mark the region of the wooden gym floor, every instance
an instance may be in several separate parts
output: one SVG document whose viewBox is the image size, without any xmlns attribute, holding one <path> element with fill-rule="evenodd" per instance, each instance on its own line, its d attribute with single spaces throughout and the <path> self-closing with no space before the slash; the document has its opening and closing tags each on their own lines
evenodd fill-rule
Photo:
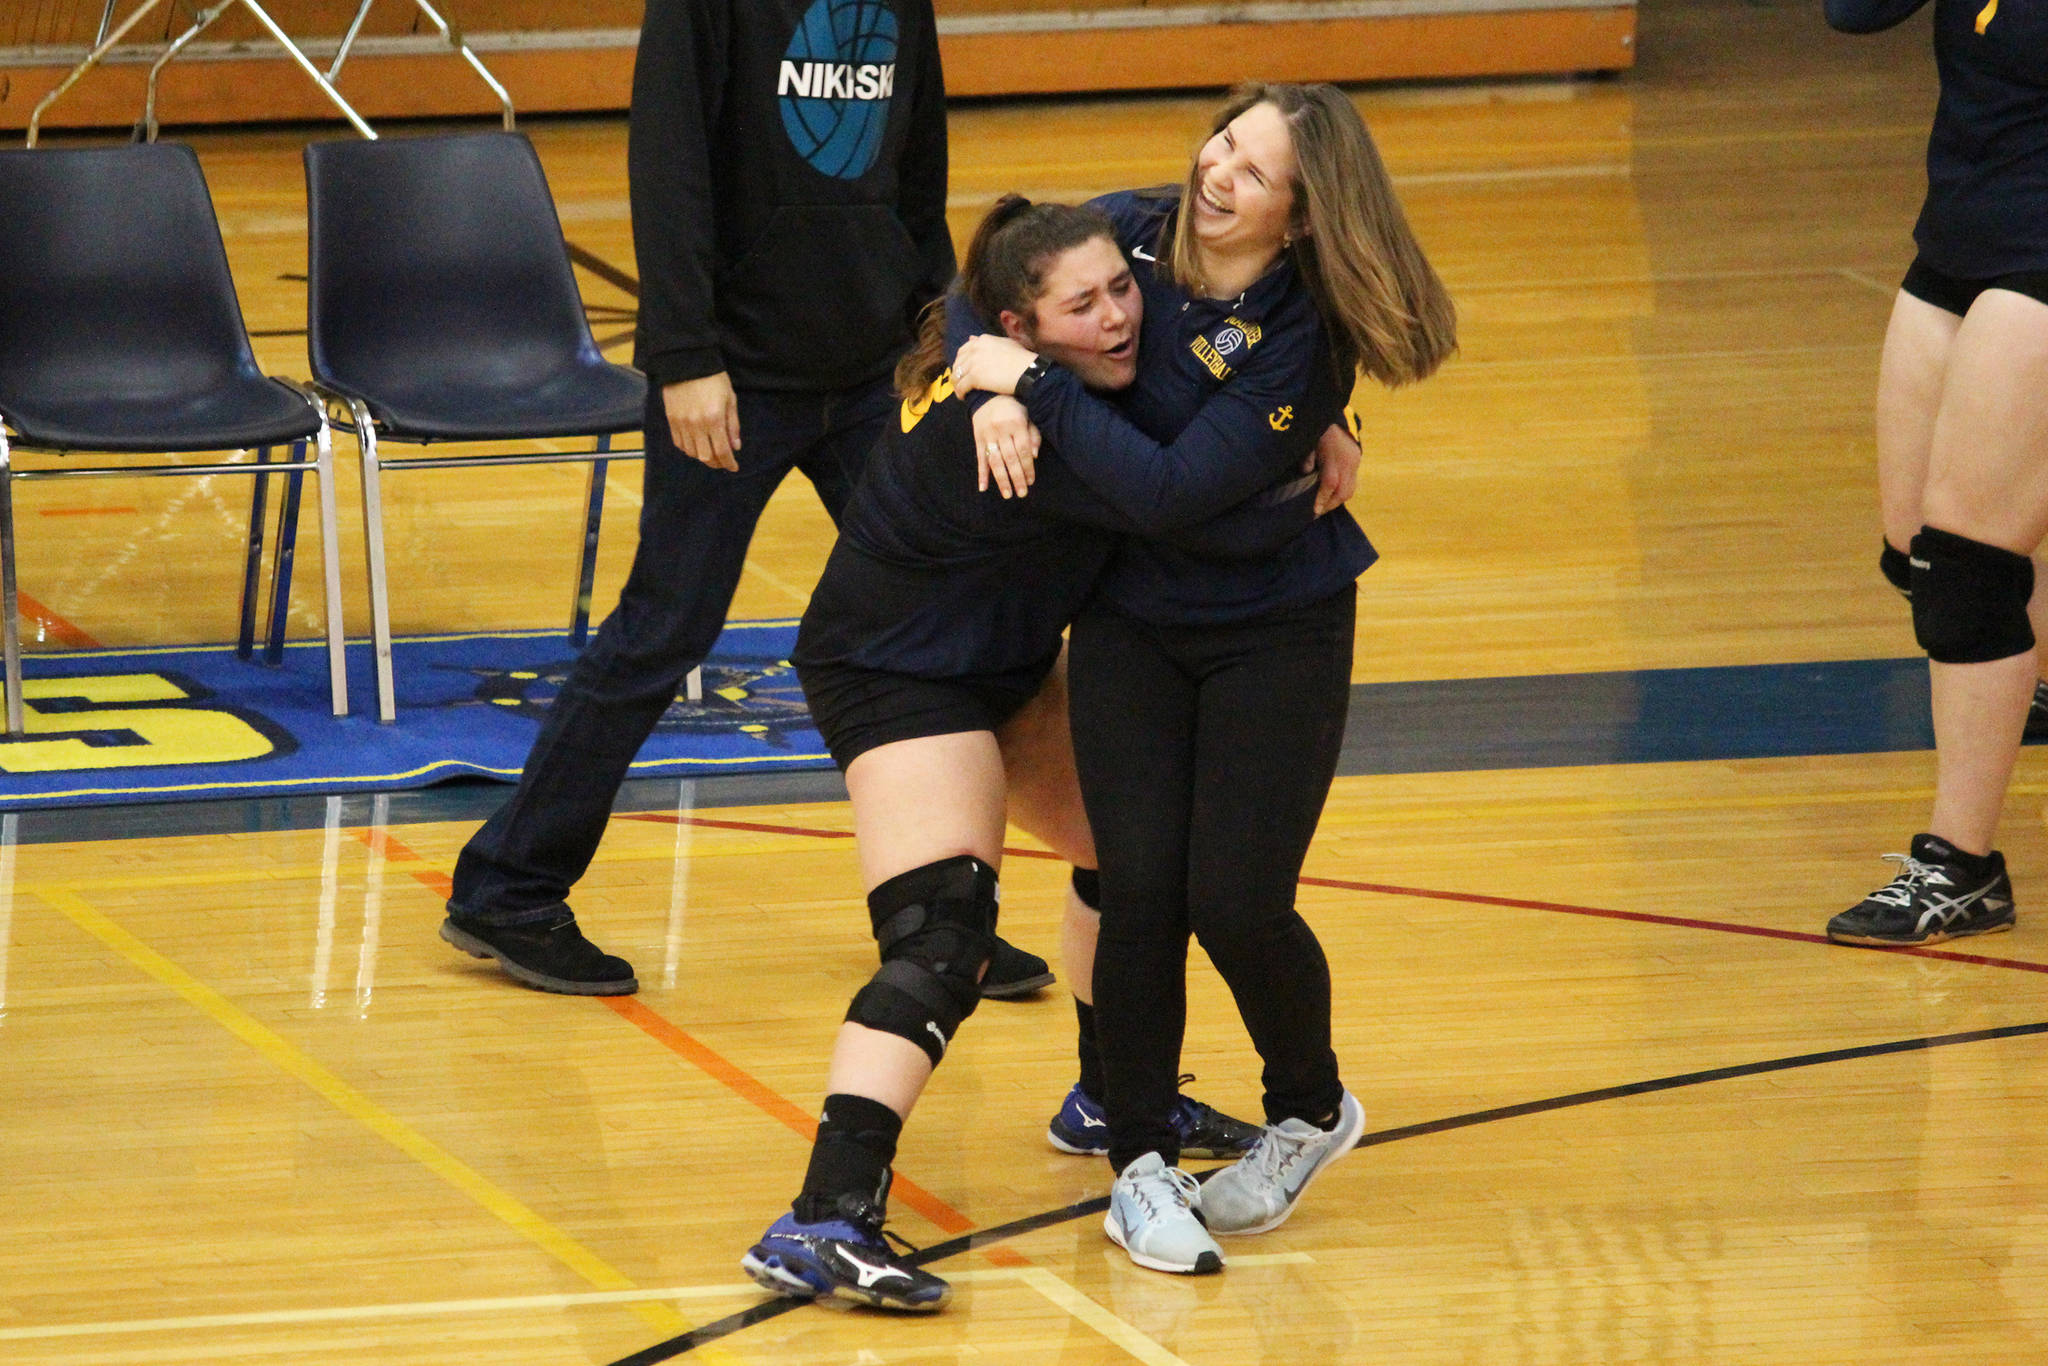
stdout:
<svg viewBox="0 0 2048 1366">
<path fill-rule="evenodd" d="M 1236 1244 L 1225 1275 L 1191 1281 L 1135 1270 L 1099 1233 L 1103 1167 L 1048 1151 L 1042 1126 L 1071 1077 L 1065 994 L 982 1010 L 907 1132 L 893 1217 L 962 1289 L 951 1312 L 920 1322 L 806 1308 L 765 1317 L 734 1261 L 795 1188 L 836 1017 L 871 963 L 843 804 L 761 798 L 759 785 L 684 784 L 617 820 L 576 904 L 596 939 L 640 966 L 642 994 L 610 1003 L 527 993 L 435 939 L 449 868 L 490 794 L 452 818 L 408 801 L 224 807 L 213 834 L 148 837 L 180 815 L 136 812 L 116 839 L 83 815 L 7 818 L 0 850 L 0 1358 L 10 1363 L 987 1363 L 2034 1362 L 2048 1340 L 2048 1167 L 2039 1116 L 2048 1077 L 2042 760 L 2024 755 L 2003 834 L 2024 912 L 2015 934 L 1907 955 L 1826 947 L 1823 919 L 1876 884 L 1927 808 L 1932 758 L 1920 751 L 1611 765 L 1591 751 L 1521 768 L 1341 777 L 1301 892 L 1337 974 L 1337 1045 L 1373 1132 L 1282 1231 Z M 1895 658 L 1913 651 L 1904 612 L 1878 579 L 1869 410 L 1881 329 L 1908 247 L 1933 86 L 1924 21 L 1874 41 L 1827 36 L 1814 6 L 1673 2 L 1644 10 L 1641 67 L 1623 81 L 1365 90 L 1358 96 L 1464 317 L 1463 351 L 1437 381 L 1366 401 L 1369 457 L 1355 508 L 1386 556 L 1363 582 L 1356 679 L 1384 683 Z M 225 638 L 242 491 L 155 483 L 26 489 L 22 582 L 42 608 L 42 647 Z M 388 482 L 399 629 L 548 625 L 565 606 L 577 470 Z M 1208 97 L 961 106 L 954 111 L 956 230 L 1006 187 L 1073 196 L 1177 175 Z M 293 131 L 199 137 L 263 361 L 299 373 L 303 212 Z M 535 124 L 571 240 L 631 271 L 620 121 Z M 735 616 L 798 611 L 830 538 L 809 491 L 790 485 L 769 510 Z M 1201 1097 L 1254 1113 L 1257 1069 L 1220 985 L 1198 965 L 1186 1062 Z M 1050 951 L 1060 869 L 1024 855 L 1005 868 L 1010 935 Z M 631 469 L 617 476 L 599 594 L 614 593 L 630 553 Z M 631 295 L 585 274 L 599 337 L 624 335 Z M 344 549 L 354 590 L 361 545 L 345 475 Z M 315 575 L 301 573 L 297 629 L 315 623 Z"/>
</svg>

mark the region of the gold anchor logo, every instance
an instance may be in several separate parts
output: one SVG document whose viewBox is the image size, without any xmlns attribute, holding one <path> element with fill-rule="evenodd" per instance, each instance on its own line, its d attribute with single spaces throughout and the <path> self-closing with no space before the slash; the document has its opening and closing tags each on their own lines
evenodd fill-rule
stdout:
<svg viewBox="0 0 2048 1366">
<path fill-rule="evenodd" d="M 1291 427 L 1294 417 L 1294 408 L 1290 405 L 1285 405 L 1269 416 L 1269 424 L 1275 431 L 1284 432 Z"/>
</svg>

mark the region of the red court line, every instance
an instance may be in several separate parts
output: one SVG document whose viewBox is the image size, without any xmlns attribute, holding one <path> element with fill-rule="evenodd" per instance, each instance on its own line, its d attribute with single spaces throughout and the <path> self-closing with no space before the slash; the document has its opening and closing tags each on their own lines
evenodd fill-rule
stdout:
<svg viewBox="0 0 2048 1366">
<path fill-rule="evenodd" d="M 136 513 L 137 509 L 130 507 L 78 507 L 76 508 L 60 508 L 38 509 L 37 515 L 45 517 L 74 517 L 108 515 L 131 515 Z"/>
<path fill-rule="evenodd" d="M 1316 877 L 1303 875 L 1299 884 L 1335 889 L 1557 913 L 1766 938 L 1840 948 L 1865 946 L 1838 946 L 1821 934 L 1701 919 L 1476 894 Z M 690 824 L 762 832 L 838 839 L 853 838 L 850 832 L 666 814 L 647 813 L 622 817 L 643 821 Z M 2048 964 L 1958 952 L 1944 949 L 1904 946 L 1896 948 L 1870 947 L 1877 951 L 2029 972 L 2048 974 Z M 1044 859 L 1058 858 L 1047 851 L 1005 848 L 1006 856 Z"/>
<path fill-rule="evenodd" d="M 1733 923 L 1593 907 L 1304 876 L 1299 880 L 1304 885 L 1549 912 L 1727 933 L 1822 945 L 1837 948 L 1866 946 L 1835 945 L 1826 935 Z M 2048 974 L 2048 964 L 1976 955 L 1935 948 L 1870 946 L 1880 951 Z"/>
<path fill-rule="evenodd" d="M 101 643 L 76 626 L 56 614 L 25 592 L 17 592 L 18 611 L 24 617 L 41 623 L 50 638 L 67 647 L 82 649 L 97 649 Z"/>
<path fill-rule="evenodd" d="M 679 824 L 764 833 L 784 834 L 833 839 L 853 839 L 853 832 L 816 828 L 756 823 L 682 815 L 678 813 L 636 813 L 622 815 L 617 818 L 654 823 Z M 1005 847 L 1004 856 L 1043 860 L 1058 860 L 1059 856 L 1046 850 Z"/>
</svg>

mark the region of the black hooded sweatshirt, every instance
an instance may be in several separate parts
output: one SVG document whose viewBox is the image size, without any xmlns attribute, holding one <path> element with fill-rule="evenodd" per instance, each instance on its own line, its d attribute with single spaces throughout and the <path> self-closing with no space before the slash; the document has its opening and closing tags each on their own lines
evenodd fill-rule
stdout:
<svg viewBox="0 0 2048 1366">
<path fill-rule="evenodd" d="M 942 292 L 956 268 L 946 220 L 947 148 L 942 77 L 931 0 L 648 0 L 636 63 L 629 143 L 632 218 L 641 289 L 635 362 L 656 386 L 728 371 L 736 388 L 828 392 L 885 375 L 912 337 L 918 310 Z"/>
</svg>

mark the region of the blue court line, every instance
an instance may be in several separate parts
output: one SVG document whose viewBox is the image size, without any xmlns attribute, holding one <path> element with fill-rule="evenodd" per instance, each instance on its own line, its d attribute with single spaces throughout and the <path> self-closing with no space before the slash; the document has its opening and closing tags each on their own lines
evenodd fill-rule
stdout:
<svg viewBox="0 0 2048 1366">
<path fill-rule="evenodd" d="M 1388 774 L 1854 754 L 1933 748 L 1926 660 L 1918 658 L 1546 675 L 1354 686 L 1339 774 Z"/>
<path fill-rule="evenodd" d="M 1913 658 L 1542 675 L 1354 685 L 1339 774 L 1345 776 L 1853 754 L 1930 749 L 1933 745 L 1925 659 Z M 20 812 L 13 820 L 20 843 L 319 828 L 330 816 L 326 797 L 297 796 Z M 628 782 L 615 809 L 645 811 L 845 800 L 844 782 L 835 770 Z M 389 795 L 383 818 L 393 824 L 481 821 L 505 800 L 509 789 L 498 783 L 463 782 Z M 341 798 L 341 825 L 372 824 L 372 796 L 353 793 Z"/>
</svg>

